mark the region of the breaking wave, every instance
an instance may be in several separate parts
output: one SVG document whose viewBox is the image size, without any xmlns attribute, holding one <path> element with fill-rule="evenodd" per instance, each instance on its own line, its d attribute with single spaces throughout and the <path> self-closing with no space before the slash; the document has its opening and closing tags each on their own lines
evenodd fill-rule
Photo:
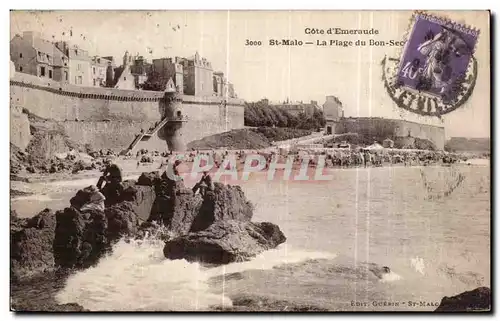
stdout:
<svg viewBox="0 0 500 321">
<path fill-rule="evenodd" d="M 164 242 L 153 238 L 128 241 L 121 240 L 115 245 L 111 254 L 102 258 L 96 266 L 77 273 L 69 277 L 63 290 L 56 295 L 56 300 L 61 304 L 75 302 L 92 311 L 204 311 L 216 306 L 230 307 L 232 303 L 228 297 L 211 292 L 210 288 L 209 279 L 215 277 L 247 270 L 266 270 L 282 264 L 293 263 L 316 258 L 335 258 L 332 254 L 316 252 L 297 251 L 284 244 L 275 249 L 264 252 L 251 261 L 234 263 L 210 268 L 183 260 L 169 260 L 164 257 L 163 252 Z"/>
</svg>

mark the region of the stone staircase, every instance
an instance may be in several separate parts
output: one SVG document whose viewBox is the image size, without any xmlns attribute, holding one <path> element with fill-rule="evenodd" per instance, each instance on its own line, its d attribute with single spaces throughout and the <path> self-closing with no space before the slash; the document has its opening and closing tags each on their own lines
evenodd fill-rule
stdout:
<svg viewBox="0 0 500 321">
<path fill-rule="evenodd" d="M 148 131 L 142 132 L 136 135 L 136 136 L 132 142 L 127 149 L 124 150 L 119 154 L 124 155 L 133 150 L 141 141 L 147 141 L 161 129 L 170 119 L 166 118 L 164 118 L 161 122 L 156 125 L 153 129 L 149 129 Z"/>
</svg>

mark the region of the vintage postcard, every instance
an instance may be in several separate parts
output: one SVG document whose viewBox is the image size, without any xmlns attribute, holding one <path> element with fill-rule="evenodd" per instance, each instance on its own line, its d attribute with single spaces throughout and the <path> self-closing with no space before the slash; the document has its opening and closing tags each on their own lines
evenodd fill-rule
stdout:
<svg viewBox="0 0 500 321">
<path fill-rule="evenodd" d="M 10 11 L 10 305 L 13 312 L 189 311 L 246 312 L 367 312 L 491 312 L 490 11 Z"/>
</svg>

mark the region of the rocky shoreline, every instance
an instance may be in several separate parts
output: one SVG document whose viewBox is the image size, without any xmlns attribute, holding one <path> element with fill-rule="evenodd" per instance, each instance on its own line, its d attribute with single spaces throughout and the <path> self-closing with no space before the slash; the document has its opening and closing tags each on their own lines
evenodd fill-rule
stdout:
<svg viewBox="0 0 500 321">
<path fill-rule="evenodd" d="M 491 312 L 491 292 L 490 288 L 486 287 L 480 287 L 473 290 L 464 292 L 454 296 L 450 297 L 444 297 L 435 312 Z"/>
<path fill-rule="evenodd" d="M 161 225 L 163 232 L 162 237 L 166 242 L 164 250 L 165 256 L 171 259 L 183 259 L 209 264 L 223 264 L 251 259 L 263 251 L 274 248 L 287 240 L 278 227 L 271 223 L 252 223 L 253 209 L 240 187 L 215 183 L 213 191 L 208 191 L 203 197 L 184 186 L 183 181 L 173 181 L 157 172 L 142 173 L 137 181 L 129 180 L 123 182 L 124 191 L 118 197 L 103 191 L 106 196 L 106 206 L 104 210 L 80 210 L 92 195 L 89 188 L 79 190 L 70 201 L 70 206 L 58 211 L 47 209 L 28 219 L 18 218 L 15 212 L 11 211 L 11 253 L 12 309 L 16 311 L 83 311 L 76 305 L 58 305 L 50 294 L 54 294 L 64 283 L 68 271 L 75 271 L 94 266 L 102 256 L 112 251 L 113 244 L 123 237 L 140 238 L 147 233 L 154 233 Z M 38 300 L 38 284 L 44 284 L 44 300 Z M 24 301 L 18 296 L 24 292 Z M 33 298 L 26 301 L 26 295 Z"/>
<path fill-rule="evenodd" d="M 172 260 L 183 259 L 212 266 L 250 260 L 264 251 L 275 248 L 286 241 L 286 237 L 277 225 L 267 222 L 252 222 L 253 206 L 246 198 L 240 187 L 214 183 L 214 189 L 202 196 L 185 187 L 183 181 L 173 181 L 157 172 L 150 172 L 141 174 L 138 180 L 128 180 L 123 182 L 124 191 L 119 196 L 108 194 L 104 210 L 82 210 L 82 206 L 89 200 L 92 191 L 88 188 L 80 189 L 70 201 L 70 206 L 56 211 L 45 209 L 33 217 L 21 219 L 12 210 L 10 231 L 11 243 L 11 310 L 18 312 L 29 311 L 88 311 L 76 303 L 59 305 L 54 295 L 64 287 L 67 277 L 77 271 L 96 265 L 101 257 L 112 251 L 113 244 L 123 238 L 143 238 L 147 233 L 157 235 L 166 242 L 163 251 L 165 257 Z M 436 312 L 487 311 L 491 309 L 491 290 L 483 287 L 451 297 L 444 297 Z M 297 306 L 290 302 L 253 298 L 237 299 L 231 308 L 213 307 L 218 311 L 324 311 L 318 306 Z"/>
</svg>

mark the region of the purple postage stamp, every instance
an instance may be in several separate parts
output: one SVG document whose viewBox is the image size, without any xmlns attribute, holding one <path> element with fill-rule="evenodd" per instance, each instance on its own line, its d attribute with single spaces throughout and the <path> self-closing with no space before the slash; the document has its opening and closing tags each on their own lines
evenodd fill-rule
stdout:
<svg viewBox="0 0 500 321">
<path fill-rule="evenodd" d="M 407 41 L 399 66 L 397 76 L 398 84 L 407 88 L 442 99 L 445 102 L 454 100 L 459 93 L 457 89 L 464 80 L 470 62 L 473 55 L 476 43 L 479 35 L 479 31 L 455 22 L 419 12 L 414 15 L 414 23 Z"/>
</svg>

